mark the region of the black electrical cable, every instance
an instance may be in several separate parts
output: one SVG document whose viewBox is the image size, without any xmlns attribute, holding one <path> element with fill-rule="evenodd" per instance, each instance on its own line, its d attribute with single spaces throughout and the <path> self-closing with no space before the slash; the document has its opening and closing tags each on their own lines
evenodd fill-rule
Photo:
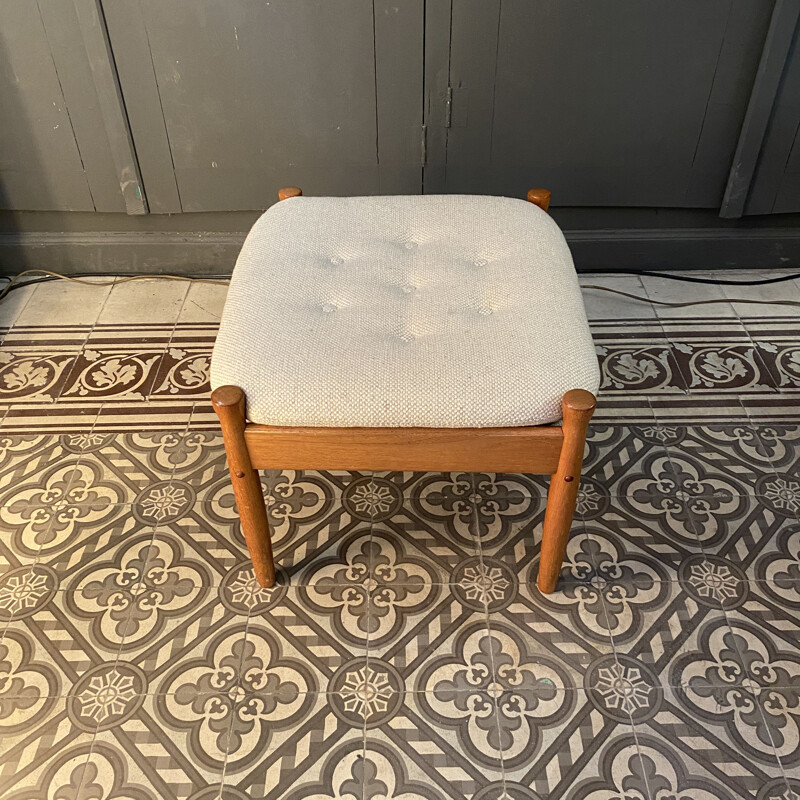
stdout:
<svg viewBox="0 0 800 800">
<path fill-rule="evenodd" d="M 623 269 L 615 269 L 606 271 L 593 271 L 581 274 L 585 276 L 596 275 L 628 274 L 639 276 L 643 275 L 653 277 L 692 283 L 719 285 L 746 286 L 768 285 L 800 278 L 800 273 L 796 273 L 765 279 L 742 281 L 737 281 L 713 278 L 702 278 L 679 275 L 658 271 Z"/>
</svg>

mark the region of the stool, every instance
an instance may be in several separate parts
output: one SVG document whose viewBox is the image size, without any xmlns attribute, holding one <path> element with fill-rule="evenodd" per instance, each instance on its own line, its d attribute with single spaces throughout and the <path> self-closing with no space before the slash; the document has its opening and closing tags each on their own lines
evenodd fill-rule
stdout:
<svg viewBox="0 0 800 800">
<path fill-rule="evenodd" d="M 575 270 L 563 235 L 547 213 L 549 191 L 532 189 L 527 200 L 478 196 L 303 197 L 299 188 L 281 189 L 278 202 L 258 220 L 245 241 L 234 270 L 211 363 L 212 402 L 220 421 L 239 516 L 258 582 L 268 588 L 276 580 L 269 526 L 257 469 L 476 471 L 551 474 L 541 549 L 538 584 L 544 594 L 554 591 L 564 557 L 576 501 L 587 427 L 595 406 L 599 371 Z"/>
</svg>

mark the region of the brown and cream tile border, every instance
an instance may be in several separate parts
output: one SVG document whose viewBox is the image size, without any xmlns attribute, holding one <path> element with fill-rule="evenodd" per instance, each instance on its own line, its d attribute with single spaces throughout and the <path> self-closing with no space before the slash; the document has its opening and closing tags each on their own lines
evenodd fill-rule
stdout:
<svg viewBox="0 0 800 800">
<path fill-rule="evenodd" d="M 209 366 L 217 328 L 215 321 L 178 323 L 97 324 L 93 326 L 15 326 L 6 334 L 0 354 L 0 410 L 3 428 L 10 432 L 48 431 L 53 433 L 134 431 L 183 428 L 214 430 L 218 424 L 209 403 Z M 800 339 L 795 317 L 757 318 L 743 320 L 736 318 L 617 319 L 591 321 L 602 376 L 601 399 L 595 421 L 613 423 L 643 423 L 654 417 L 676 424 L 693 422 L 788 421 L 797 418 L 800 407 Z"/>
</svg>

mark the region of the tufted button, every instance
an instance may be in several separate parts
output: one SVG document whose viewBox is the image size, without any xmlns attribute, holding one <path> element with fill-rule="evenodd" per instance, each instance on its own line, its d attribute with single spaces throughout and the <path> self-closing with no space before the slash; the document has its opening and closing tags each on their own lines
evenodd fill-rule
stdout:
<svg viewBox="0 0 800 800">
<path fill-rule="evenodd" d="M 331 313 L 335 312 L 338 308 L 333 304 L 327 303 L 322 306 L 322 311 L 325 313 Z"/>
<path fill-rule="evenodd" d="M 341 265 L 343 263 L 344 259 L 338 256 L 334 256 L 329 259 L 330 263 L 335 266 Z"/>
<path fill-rule="evenodd" d="M 492 314 L 493 313 L 492 309 L 486 306 L 482 306 L 477 312 L 481 315 L 487 316 Z"/>
<path fill-rule="evenodd" d="M 401 291 L 405 294 L 410 294 L 416 291 L 416 287 L 412 285 L 404 285 L 401 287 Z"/>
<path fill-rule="evenodd" d="M 417 248 L 417 244 L 414 242 L 405 242 L 405 247 L 407 250 L 411 250 Z"/>
<path fill-rule="evenodd" d="M 479 267 L 483 267 L 487 265 L 488 263 L 487 259 L 483 258 L 480 258 L 473 261 L 473 265 Z"/>
<path fill-rule="evenodd" d="M 404 343 L 408 343 L 413 342 L 415 338 L 413 334 L 409 333 L 400 334 L 398 338 Z"/>
</svg>

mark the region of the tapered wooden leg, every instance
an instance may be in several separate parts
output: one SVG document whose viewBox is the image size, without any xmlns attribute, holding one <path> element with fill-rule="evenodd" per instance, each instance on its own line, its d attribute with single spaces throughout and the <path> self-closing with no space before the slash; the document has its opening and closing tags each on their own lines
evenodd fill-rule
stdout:
<svg viewBox="0 0 800 800">
<path fill-rule="evenodd" d="M 222 386 L 213 391 L 211 398 L 212 404 L 220 420 L 231 479 L 243 532 L 253 564 L 256 579 L 261 586 L 268 588 L 275 584 L 275 572 L 269 526 L 265 503 L 257 471 L 253 469 L 244 436 L 245 424 L 245 398 L 242 390 L 235 386 Z"/>
<path fill-rule="evenodd" d="M 587 428 L 596 404 L 595 396 L 586 390 L 572 390 L 563 395 L 562 406 L 564 440 L 556 473 L 552 474 L 544 522 L 538 581 L 539 590 L 547 595 L 554 591 L 563 564 L 577 497 Z"/>
</svg>

